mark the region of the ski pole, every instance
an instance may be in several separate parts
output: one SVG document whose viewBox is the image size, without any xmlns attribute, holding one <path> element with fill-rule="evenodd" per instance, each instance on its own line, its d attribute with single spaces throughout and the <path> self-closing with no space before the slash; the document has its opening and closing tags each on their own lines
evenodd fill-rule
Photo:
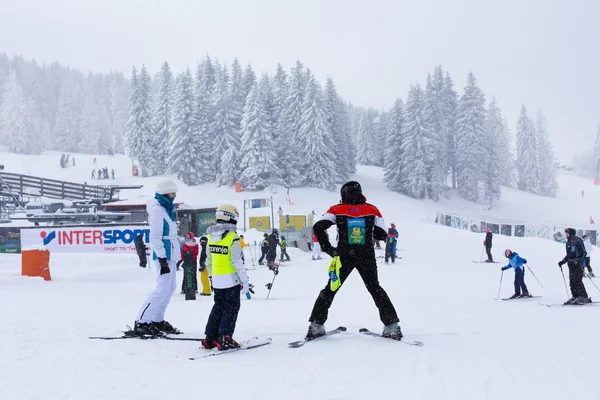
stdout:
<svg viewBox="0 0 600 400">
<path fill-rule="evenodd" d="M 528 265 L 526 264 L 525 264 L 530 271 L 531 273 L 538 282 L 542 288 L 544 288 L 540 281 L 539 280 Z"/>
<path fill-rule="evenodd" d="M 252 252 L 252 248 L 250 248 L 249 251 L 251 257 L 252 265 L 253 266 L 255 266 L 254 259 Z"/>
<path fill-rule="evenodd" d="M 596 288 L 600 293 L 600 288 L 598 288 L 598 287 L 594 282 L 589 275 L 590 274 L 585 274 L 585 271 L 584 273 Z"/>
<path fill-rule="evenodd" d="M 266 298 L 267 299 L 269 298 L 272 287 L 277 275 L 278 275 L 278 267 L 275 271 L 274 269 L 274 275 L 273 279 L 271 283 L 266 284 L 266 288 L 267 287 L 269 291 Z"/>
<path fill-rule="evenodd" d="M 567 293 L 568 298 L 569 296 L 569 294 L 566 282 L 565 275 L 564 277 L 564 272 L 562 268 L 562 266 L 560 266 L 561 272 L 563 278 L 564 286 L 565 284 L 565 289 Z"/>
<path fill-rule="evenodd" d="M 500 294 L 502 282 L 504 270 L 502 270 L 501 275 L 501 277 L 499 287 L 498 294 L 496 299 L 497 301 L 500 297 Z"/>
</svg>

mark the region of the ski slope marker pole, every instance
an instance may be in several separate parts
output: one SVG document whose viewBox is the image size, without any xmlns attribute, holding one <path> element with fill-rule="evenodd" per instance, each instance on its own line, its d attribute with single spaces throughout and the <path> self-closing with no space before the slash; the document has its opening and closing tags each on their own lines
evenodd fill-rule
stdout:
<svg viewBox="0 0 600 400">
<path fill-rule="evenodd" d="M 543 289 L 544 287 L 536 276 L 531 269 L 527 264 L 525 264 L 530 271 L 531 273 L 540 285 Z"/>
</svg>

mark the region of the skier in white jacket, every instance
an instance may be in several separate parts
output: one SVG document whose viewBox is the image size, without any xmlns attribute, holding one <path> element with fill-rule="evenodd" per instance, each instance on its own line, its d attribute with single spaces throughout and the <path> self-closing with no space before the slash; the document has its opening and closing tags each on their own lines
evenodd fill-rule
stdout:
<svg viewBox="0 0 600 400">
<path fill-rule="evenodd" d="M 584 235 L 582 238 L 584 243 L 585 249 L 587 254 L 585 258 L 585 264 L 588 271 L 588 275 L 591 277 L 595 277 L 590 264 L 590 256 L 593 249 L 593 244 L 592 246 L 591 241 L 588 235 Z"/>
<path fill-rule="evenodd" d="M 177 226 L 175 220 L 175 206 L 174 201 L 178 188 L 173 180 L 162 180 L 157 185 L 155 197 L 147 202 L 148 221 L 150 226 L 150 245 L 152 252 L 152 258 L 156 267 L 157 283 L 155 290 L 149 294 L 139 310 L 134 329 L 134 334 L 138 336 L 150 335 L 155 336 L 166 334 L 176 334 L 181 332 L 172 326 L 169 322 L 165 321 L 165 311 L 176 288 L 176 263 L 181 259 L 180 248 L 177 233 Z"/>
</svg>

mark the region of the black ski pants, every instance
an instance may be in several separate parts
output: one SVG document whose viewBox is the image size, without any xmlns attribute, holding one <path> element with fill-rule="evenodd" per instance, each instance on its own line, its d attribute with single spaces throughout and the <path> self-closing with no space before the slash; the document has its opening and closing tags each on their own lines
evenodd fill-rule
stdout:
<svg viewBox="0 0 600 400">
<path fill-rule="evenodd" d="M 261 248 L 261 256 L 258 261 L 259 264 L 263 262 L 264 258 L 265 258 L 267 253 L 267 249 L 262 247 Z"/>
<path fill-rule="evenodd" d="M 371 295 L 379 311 L 381 321 L 386 326 L 399 321 L 396 311 L 389 297 L 378 281 L 378 275 L 377 266 L 374 254 L 370 254 L 367 259 L 359 256 L 341 256 L 340 258 L 342 265 L 340 269 L 340 281 L 342 285 L 351 272 L 356 269 L 360 275 L 367 289 Z M 342 287 L 338 288 L 335 292 L 330 289 L 330 280 L 319 294 L 314 305 L 309 321 L 323 325 L 326 321 L 328 317 L 328 311 L 336 294 Z"/>
<path fill-rule="evenodd" d="M 209 317 L 205 330 L 206 340 L 210 342 L 217 339 L 218 336 L 225 335 L 232 336 L 235 330 L 238 315 L 240 308 L 240 286 L 233 286 L 235 287 L 224 289 L 214 289 L 214 304 Z"/>
<path fill-rule="evenodd" d="M 529 293 L 526 285 L 525 284 L 524 278 L 525 272 L 523 267 L 523 269 L 519 268 L 517 268 L 515 272 L 515 276 L 514 283 L 515 292 L 514 293 L 518 295 Z"/>
<path fill-rule="evenodd" d="M 592 273 L 593 272 L 590 264 L 591 257 L 587 257 L 585 258 L 586 266 L 586 267 L 589 273 Z"/>
<path fill-rule="evenodd" d="M 493 258 L 491 252 L 491 247 L 487 247 L 486 245 L 486 253 L 488 258 L 488 262 L 493 262 Z"/>
<path fill-rule="evenodd" d="M 569 279 L 571 292 L 573 298 L 582 297 L 588 297 L 585 287 L 583 283 L 584 270 L 580 265 L 569 264 Z"/>
</svg>

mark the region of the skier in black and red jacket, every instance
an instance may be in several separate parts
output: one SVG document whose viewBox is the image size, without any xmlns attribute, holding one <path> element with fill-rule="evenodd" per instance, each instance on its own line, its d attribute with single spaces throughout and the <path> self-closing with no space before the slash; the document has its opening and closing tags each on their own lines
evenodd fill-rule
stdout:
<svg viewBox="0 0 600 400">
<path fill-rule="evenodd" d="M 379 285 L 373 240 L 387 240 L 387 231 L 385 223 L 378 209 L 374 206 L 367 203 L 360 184 L 354 180 L 344 184 L 341 189 L 341 203 L 333 206 L 315 223 L 313 229 L 323 251 L 332 257 L 339 256 L 342 266 L 339 271 L 332 279 L 339 279 L 342 284 L 353 270 L 357 270 L 379 310 L 380 318 L 384 325 L 383 336 L 400 340 L 402 335 L 396 311 L 389 297 L 383 288 Z M 331 279 L 319 294 L 309 319 L 311 323 L 306 338 L 311 339 L 325 334 L 324 324 L 327 319 L 329 310 L 338 289 L 331 290 Z M 327 229 L 335 224 L 339 234 L 337 248 L 333 247 L 328 238 Z"/>
</svg>

